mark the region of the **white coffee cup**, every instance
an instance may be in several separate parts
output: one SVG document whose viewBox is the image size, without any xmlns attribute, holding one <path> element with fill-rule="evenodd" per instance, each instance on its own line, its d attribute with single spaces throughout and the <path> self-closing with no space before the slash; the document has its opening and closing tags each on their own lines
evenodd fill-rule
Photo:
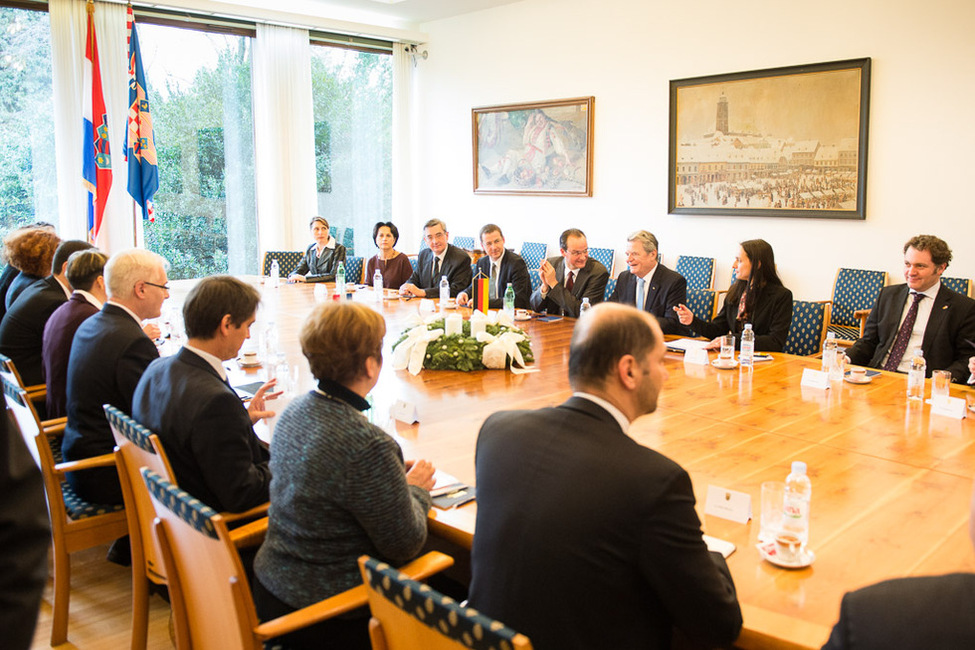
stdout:
<svg viewBox="0 0 975 650">
<path fill-rule="evenodd" d="M 851 366 L 849 370 L 850 374 L 850 379 L 854 381 L 860 382 L 866 380 L 866 369 L 861 366 Z"/>
</svg>

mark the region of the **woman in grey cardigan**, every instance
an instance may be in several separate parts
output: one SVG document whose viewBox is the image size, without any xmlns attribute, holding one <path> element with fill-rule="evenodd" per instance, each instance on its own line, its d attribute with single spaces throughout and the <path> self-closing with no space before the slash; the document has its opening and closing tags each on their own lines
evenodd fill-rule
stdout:
<svg viewBox="0 0 975 650">
<path fill-rule="evenodd" d="M 271 446 L 270 516 L 267 537 L 255 559 L 255 603 L 261 620 L 286 614 L 362 583 L 356 559 L 364 553 L 398 565 L 417 557 L 425 542 L 434 468 L 428 461 L 405 462 L 397 442 L 361 414 L 369 406 L 364 398 L 376 384 L 382 365 L 383 317 L 363 304 L 346 302 L 320 304 L 304 323 L 299 340 L 319 385 L 316 390 L 295 399 L 279 418 Z M 369 648 L 366 607 L 274 641 L 291 648 Z"/>
<path fill-rule="evenodd" d="M 346 258 L 346 248 L 335 240 L 330 234 L 328 221 L 324 218 L 316 215 L 310 221 L 311 233 L 316 242 L 309 247 L 295 271 L 288 278 L 288 282 L 325 282 L 334 281 L 339 262 L 343 262 Z"/>
</svg>

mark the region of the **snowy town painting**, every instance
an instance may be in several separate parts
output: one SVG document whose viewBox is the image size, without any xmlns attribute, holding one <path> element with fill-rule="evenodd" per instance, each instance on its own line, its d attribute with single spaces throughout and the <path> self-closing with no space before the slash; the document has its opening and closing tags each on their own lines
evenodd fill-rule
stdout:
<svg viewBox="0 0 975 650">
<path fill-rule="evenodd" d="M 864 219 L 865 180 L 870 59 L 854 60 L 671 81 L 669 213 L 747 216 L 774 216 Z"/>
</svg>

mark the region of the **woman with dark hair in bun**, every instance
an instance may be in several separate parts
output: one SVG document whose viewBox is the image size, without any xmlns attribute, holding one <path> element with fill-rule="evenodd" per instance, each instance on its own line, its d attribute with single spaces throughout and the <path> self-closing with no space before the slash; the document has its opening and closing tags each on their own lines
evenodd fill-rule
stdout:
<svg viewBox="0 0 975 650">
<path fill-rule="evenodd" d="M 371 285 L 377 268 L 382 275 L 384 288 L 393 288 L 397 289 L 411 278 L 413 270 L 408 258 L 405 254 L 399 252 L 394 249 L 399 237 L 399 232 L 396 226 L 390 222 L 380 222 L 375 224 L 373 231 L 373 239 L 379 251 L 376 255 L 368 260 L 364 282 Z"/>
</svg>

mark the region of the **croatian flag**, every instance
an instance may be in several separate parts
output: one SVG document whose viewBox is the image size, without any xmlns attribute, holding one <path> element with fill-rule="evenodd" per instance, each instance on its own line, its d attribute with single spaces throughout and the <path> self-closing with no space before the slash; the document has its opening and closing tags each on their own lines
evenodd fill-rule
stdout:
<svg viewBox="0 0 975 650">
<path fill-rule="evenodd" d="M 129 94 L 129 105 L 125 147 L 128 166 L 128 191 L 138 205 L 142 207 L 143 218 L 154 222 L 154 211 L 152 199 L 159 186 L 156 149 L 154 142 L 152 121 L 147 94 L 147 88 L 132 8 L 130 4 L 127 9 Z"/>
<path fill-rule="evenodd" d="M 89 241 L 94 244 L 99 234 L 112 182 L 111 161 L 106 110 L 102 90 L 101 79 L 93 19 L 94 5 L 89 2 L 86 44 L 86 54 L 83 65 L 83 130 L 84 134 L 83 155 L 83 180 L 89 196 L 87 221 Z"/>
</svg>

